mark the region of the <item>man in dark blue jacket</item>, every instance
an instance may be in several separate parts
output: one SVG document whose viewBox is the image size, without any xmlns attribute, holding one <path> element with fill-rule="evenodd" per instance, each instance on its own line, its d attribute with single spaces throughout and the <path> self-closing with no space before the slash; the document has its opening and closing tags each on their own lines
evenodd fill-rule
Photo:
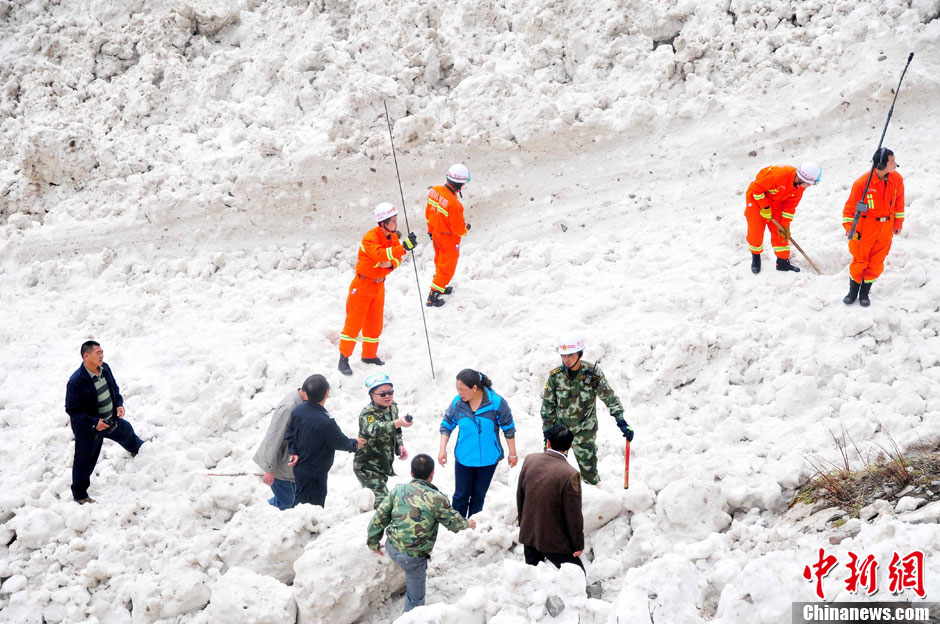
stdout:
<svg viewBox="0 0 940 624">
<path fill-rule="evenodd" d="M 67 385 L 65 408 L 70 417 L 71 427 L 75 437 L 75 451 L 73 463 L 71 492 L 75 500 L 81 504 L 94 503 L 87 492 L 92 474 L 99 456 L 104 438 L 109 438 L 117 442 L 132 455 L 136 455 L 143 442 L 135 433 L 133 428 L 124 418 L 123 398 L 109 367 L 103 360 L 103 351 L 98 342 L 90 340 L 81 345 L 81 355 L 84 363 L 71 376 Z"/>
<path fill-rule="evenodd" d="M 293 410 L 285 437 L 290 455 L 289 465 L 293 467 L 296 490 L 295 504 L 307 503 L 324 507 L 327 491 L 327 477 L 334 460 L 335 450 L 355 452 L 364 444 L 365 440 L 346 437 L 324 407 L 325 402 L 329 395 L 329 385 L 324 376 L 316 374 L 306 378 L 302 388 L 308 399 Z"/>
</svg>

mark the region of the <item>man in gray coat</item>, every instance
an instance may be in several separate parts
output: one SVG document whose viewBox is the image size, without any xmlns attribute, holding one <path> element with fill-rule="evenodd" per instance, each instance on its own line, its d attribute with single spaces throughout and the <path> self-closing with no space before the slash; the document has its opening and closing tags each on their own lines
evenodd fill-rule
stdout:
<svg viewBox="0 0 940 624">
<path fill-rule="evenodd" d="M 272 488 L 274 496 L 267 502 L 281 510 L 292 508 L 295 503 L 295 487 L 293 470 L 289 465 L 289 454 L 285 436 L 292 411 L 299 405 L 307 400 L 307 395 L 301 388 L 291 392 L 279 403 L 272 417 L 268 430 L 253 459 L 264 472 L 263 482 Z"/>
<path fill-rule="evenodd" d="M 546 431 L 546 450 L 541 453 L 533 453 L 526 457 L 519 477 L 517 491 L 517 507 L 520 524 L 519 541 L 524 547 L 524 555 L 526 563 L 534 566 L 547 559 L 558 568 L 563 563 L 573 563 L 585 569 L 580 559 L 584 546 L 583 520 L 581 502 L 581 478 L 579 472 L 567 462 L 567 454 L 574 436 L 565 424 L 556 424 Z"/>
</svg>

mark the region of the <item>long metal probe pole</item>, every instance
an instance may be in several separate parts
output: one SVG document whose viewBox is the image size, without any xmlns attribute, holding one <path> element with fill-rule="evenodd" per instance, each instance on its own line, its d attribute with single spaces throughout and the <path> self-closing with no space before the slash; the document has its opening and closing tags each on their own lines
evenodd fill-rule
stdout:
<svg viewBox="0 0 940 624">
<path fill-rule="evenodd" d="M 855 233 L 861 215 L 867 212 L 868 208 L 866 197 L 869 186 L 875 170 L 875 163 L 873 163 L 860 200 L 857 204 L 855 213 L 851 227 L 847 234 L 847 238 L 851 240 Z M 880 151 L 894 108 L 905 74 L 915 54 L 911 52 L 908 59 L 898 84 L 887 118 L 876 152 Z"/>
<path fill-rule="evenodd" d="M 391 147 L 400 191 L 403 213 L 405 217 L 406 228 L 410 234 L 411 231 L 406 209 L 402 185 L 392 133 L 389 115 L 386 102 L 383 100 L 390 140 Z M 418 271 L 413 249 L 410 251 L 414 268 L 419 297 L 419 304 L 421 307 L 422 318 L 426 339 L 430 366 L 433 380 L 436 380 L 425 314 L 423 302 L 421 300 L 422 291 L 419 278 Z"/>
</svg>

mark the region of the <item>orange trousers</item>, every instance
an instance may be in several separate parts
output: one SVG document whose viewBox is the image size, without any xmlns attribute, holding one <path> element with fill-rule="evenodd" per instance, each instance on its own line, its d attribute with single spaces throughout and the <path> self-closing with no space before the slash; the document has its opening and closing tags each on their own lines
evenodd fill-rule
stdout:
<svg viewBox="0 0 940 624">
<path fill-rule="evenodd" d="M 346 319 L 340 338 L 339 349 L 341 354 L 347 357 L 351 356 L 360 333 L 362 333 L 362 358 L 377 358 L 379 338 L 383 328 L 384 304 L 385 295 L 384 282 L 378 284 L 373 280 L 360 278 L 357 274 L 351 283 L 346 304 Z"/>
<path fill-rule="evenodd" d="M 771 243 L 775 254 L 777 258 L 788 259 L 790 255 L 789 241 L 778 234 L 777 228 L 772 222 L 761 217 L 760 211 L 755 202 L 751 200 L 754 205 L 745 207 L 745 214 L 747 221 L 747 234 L 746 239 L 751 253 L 760 254 L 763 250 L 763 241 L 765 228 L 770 230 Z M 771 217 L 784 227 L 789 227 L 791 220 L 782 218 L 782 208 L 771 207 Z"/>
<path fill-rule="evenodd" d="M 431 285 L 433 290 L 443 293 L 453 277 L 455 273 L 459 257 L 459 245 L 460 237 L 451 235 L 436 234 L 433 240 L 433 245 L 435 253 L 435 273 Z"/>
<path fill-rule="evenodd" d="M 890 217 L 887 221 L 879 222 L 869 218 L 864 218 L 859 221 L 857 232 L 860 238 L 849 241 L 849 250 L 853 258 L 850 267 L 850 273 L 852 280 L 859 283 L 866 282 L 873 282 L 882 274 L 886 257 L 889 253 L 893 238 L 894 219 Z"/>
</svg>

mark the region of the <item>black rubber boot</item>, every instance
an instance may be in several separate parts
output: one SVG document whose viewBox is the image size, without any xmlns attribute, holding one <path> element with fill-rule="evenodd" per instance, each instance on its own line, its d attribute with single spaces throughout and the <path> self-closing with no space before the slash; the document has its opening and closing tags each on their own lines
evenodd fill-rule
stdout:
<svg viewBox="0 0 940 624">
<path fill-rule="evenodd" d="M 787 271 L 800 272 L 800 269 L 790 263 L 789 259 L 778 258 L 776 262 L 776 269 L 779 271 Z"/>
<path fill-rule="evenodd" d="M 363 358 L 360 360 L 364 363 L 378 365 L 385 365 L 384 361 L 377 357 L 372 358 Z"/>
<path fill-rule="evenodd" d="M 448 295 L 452 294 L 454 290 L 454 286 L 447 286 L 442 294 L 444 295 Z"/>
<path fill-rule="evenodd" d="M 342 354 L 339 360 L 338 369 L 343 375 L 350 376 L 352 375 L 352 370 L 349 364 L 348 358 Z"/>
<path fill-rule="evenodd" d="M 872 284 L 871 282 L 863 282 L 860 287 L 859 296 L 859 304 L 864 307 L 868 307 L 870 304 L 869 294 Z"/>
<path fill-rule="evenodd" d="M 431 290 L 428 298 L 426 304 L 429 307 L 439 307 L 444 305 L 445 301 L 441 296 L 439 292 L 435 290 Z"/>
<path fill-rule="evenodd" d="M 856 282 L 850 278 L 850 285 L 848 294 L 843 298 L 843 302 L 847 305 L 850 305 L 855 302 L 858 297 L 860 288 L 860 284 Z"/>
<path fill-rule="evenodd" d="M 752 258 L 751 267 L 752 273 L 756 274 L 760 272 L 761 268 L 761 255 L 757 253 L 752 253 Z"/>
</svg>

